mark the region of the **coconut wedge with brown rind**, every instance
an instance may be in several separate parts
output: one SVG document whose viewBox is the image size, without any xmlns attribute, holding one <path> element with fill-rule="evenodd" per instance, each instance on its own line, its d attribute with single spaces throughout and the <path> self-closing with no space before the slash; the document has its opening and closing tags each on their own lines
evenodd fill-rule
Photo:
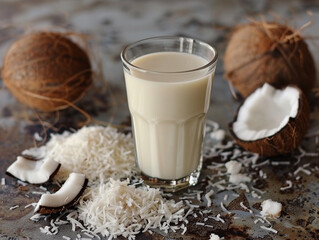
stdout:
<svg viewBox="0 0 319 240">
<path fill-rule="evenodd" d="M 77 204 L 81 196 L 86 188 L 88 182 L 84 174 L 76 173 L 71 173 L 66 181 L 60 189 L 56 192 L 52 194 L 43 194 L 40 199 L 35 209 L 35 213 L 48 214 L 52 214 L 56 213 L 61 212 Z"/>
<path fill-rule="evenodd" d="M 9 166 L 6 173 L 23 181 L 33 184 L 41 184 L 46 182 L 54 176 L 58 171 L 61 165 L 61 164 L 54 160 L 49 158 L 42 160 L 36 160 L 29 157 L 18 156 L 16 161 Z"/>
<path fill-rule="evenodd" d="M 283 89 L 276 89 L 269 84 L 265 84 L 251 94 L 239 107 L 233 121 L 229 125 L 229 129 L 232 136 L 237 143 L 246 150 L 252 152 L 268 157 L 291 153 L 297 148 L 306 133 L 309 126 L 309 107 L 308 102 L 303 92 L 297 86 L 289 86 Z"/>
</svg>

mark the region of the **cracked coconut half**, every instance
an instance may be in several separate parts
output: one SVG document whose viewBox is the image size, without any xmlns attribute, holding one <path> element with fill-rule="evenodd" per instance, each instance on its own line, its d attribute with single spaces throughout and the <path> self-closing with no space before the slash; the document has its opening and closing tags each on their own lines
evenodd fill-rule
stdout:
<svg viewBox="0 0 319 240">
<path fill-rule="evenodd" d="M 276 156 L 293 152 L 299 145 L 309 126 L 309 108 L 307 100 L 302 91 L 297 87 L 293 86 L 289 86 L 283 89 L 277 89 L 266 83 L 250 95 L 239 108 L 234 120 L 229 125 L 229 129 L 231 134 L 237 143 L 246 150 L 257 153 L 263 156 Z"/>
</svg>

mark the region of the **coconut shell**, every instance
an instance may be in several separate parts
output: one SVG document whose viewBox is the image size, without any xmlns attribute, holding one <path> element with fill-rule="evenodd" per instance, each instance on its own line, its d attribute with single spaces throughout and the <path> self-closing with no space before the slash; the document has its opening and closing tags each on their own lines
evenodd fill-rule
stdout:
<svg viewBox="0 0 319 240">
<path fill-rule="evenodd" d="M 270 157 L 291 153 L 292 153 L 296 150 L 307 131 L 309 127 L 310 118 L 309 109 L 309 105 L 307 99 L 305 95 L 300 89 L 296 87 L 300 93 L 299 104 L 299 108 L 297 114 L 295 118 L 289 118 L 289 121 L 286 126 L 281 129 L 280 131 L 273 135 L 268 137 L 253 141 L 245 141 L 238 138 L 233 130 L 233 124 L 237 119 L 238 113 L 243 103 L 239 107 L 233 121 L 229 125 L 229 130 L 231 135 L 236 142 L 243 148 L 248 151 L 260 154 L 261 156 Z"/>
<path fill-rule="evenodd" d="M 267 82 L 277 88 L 281 88 L 291 84 L 297 85 L 306 94 L 311 90 L 316 80 L 316 71 L 314 61 L 306 43 L 301 36 L 287 26 L 276 23 L 265 23 L 257 22 L 243 25 L 236 28 L 233 33 L 228 44 L 224 57 L 225 78 L 236 88 L 241 95 L 245 98 L 258 88 Z"/>
<path fill-rule="evenodd" d="M 2 74 L 2 78 L 6 86 L 17 99 L 24 104 L 42 111 L 53 111 L 67 107 L 72 103 L 81 98 L 92 82 L 92 73 L 90 61 L 86 52 L 62 33 L 44 32 L 36 32 L 21 37 L 11 45 L 6 54 L 3 61 Z"/>
</svg>

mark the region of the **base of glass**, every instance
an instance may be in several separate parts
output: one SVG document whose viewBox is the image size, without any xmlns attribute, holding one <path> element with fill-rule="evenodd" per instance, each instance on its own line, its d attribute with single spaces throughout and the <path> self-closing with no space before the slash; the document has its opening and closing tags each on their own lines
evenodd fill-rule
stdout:
<svg viewBox="0 0 319 240">
<path fill-rule="evenodd" d="M 152 177 L 149 176 L 142 173 L 141 173 L 140 177 L 141 177 L 145 184 L 149 185 L 150 187 L 159 188 L 164 191 L 167 192 L 176 192 L 186 188 L 190 186 L 193 186 L 197 184 L 200 176 L 201 167 L 201 163 L 200 166 L 193 172 L 188 176 L 179 179 L 169 180 Z"/>
</svg>

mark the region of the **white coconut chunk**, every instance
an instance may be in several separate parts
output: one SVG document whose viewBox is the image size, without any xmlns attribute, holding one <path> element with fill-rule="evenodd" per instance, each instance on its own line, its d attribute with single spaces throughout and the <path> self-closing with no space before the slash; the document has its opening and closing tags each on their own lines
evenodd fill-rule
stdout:
<svg viewBox="0 0 319 240">
<path fill-rule="evenodd" d="M 221 129 L 219 129 L 210 133 L 210 137 L 218 141 L 221 141 L 225 139 L 226 134 L 225 130 Z"/>
<path fill-rule="evenodd" d="M 66 181 L 60 189 L 56 192 L 52 194 L 43 194 L 40 199 L 35 209 L 35 213 L 39 210 L 40 206 L 46 207 L 55 208 L 61 207 L 66 205 L 73 201 L 78 195 L 82 189 L 85 183 L 85 176 L 84 174 L 76 173 L 71 173 Z"/>
<path fill-rule="evenodd" d="M 21 156 L 18 156 L 16 161 L 12 164 L 11 164 L 7 170 L 8 173 L 21 180 L 24 181 L 34 184 L 41 184 L 47 182 L 55 171 L 60 167 L 60 163 L 59 163 L 54 160 L 50 158 L 45 158 L 47 159 L 37 161 L 31 160 L 29 160 Z"/>
<path fill-rule="evenodd" d="M 258 89 L 247 98 L 239 110 L 237 119 L 233 126 L 233 130 L 237 137 L 246 141 L 251 141 L 260 139 L 274 135 L 285 126 L 286 126 L 290 118 L 295 118 L 298 112 L 300 94 L 296 88 L 292 87 L 288 87 L 282 90 L 277 89 L 266 83 L 262 87 Z"/>
<path fill-rule="evenodd" d="M 280 215 L 282 210 L 282 204 L 278 202 L 274 201 L 273 201 L 270 199 L 263 201 L 261 205 L 262 207 L 261 215 L 267 217 L 273 218 L 277 218 L 281 216 Z"/>
<path fill-rule="evenodd" d="M 248 176 L 244 174 L 232 174 L 231 176 L 230 174 L 229 181 L 229 182 L 237 185 L 243 182 L 250 182 L 251 180 L 252 179 Z"/>
<path fill-rule="evenodd" d="M 211 233 L 209 240 L 220 240 L 220 237 L 217 235 L 213 233 Z"/>
<path fill-rule="evenodd" d="M 238 174 L 240 172 L 242 165 L 242 164 L 236 161 L 232 160 L 226 163 L 225 164 L 226 170 L 227 168 L 227 173 L 232 174 Z"/>
</svg>

